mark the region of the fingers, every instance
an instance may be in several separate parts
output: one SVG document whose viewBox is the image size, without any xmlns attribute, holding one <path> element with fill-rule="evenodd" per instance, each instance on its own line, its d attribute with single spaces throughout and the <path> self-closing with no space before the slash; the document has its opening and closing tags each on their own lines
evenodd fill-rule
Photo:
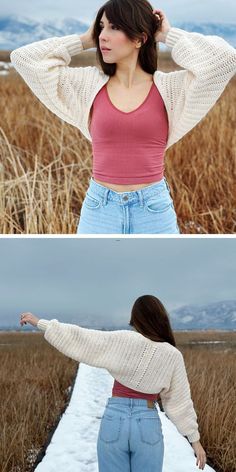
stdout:
<svg viewBox="0 0 236 472">
<path fill-rule="evenodd" d="M 153 10 L 153 14 L 154 14 L 161 19 L 162 18 L 164 18 L 164 13 L 161 11 L 163 10 L 155 9 Z"/>
<path fill-rule="evenodd" d="M 31 315 L 31 313 L 27 312 L 25 313 L 23 313 L 20 315 L 21 319 L 20 324 L 22 325 L 27 324 L 28 320 L 29 322 L 29 318 Z"/>
<path fill-rule="evenodd" d="M 22 327 L 24 324 L 27 324 L 27 322 L 22 320 L 21 319 L 20 323 Z"/>
<path fill-rule="evenodd" d="M 22 313 L 21 316 L 20 324 L 27 324 L 27 322 L 33 325 L 33 326 L 37 326 L 37 323 L 39 319 L 35 315 L 30 312 L 24 312 L 26 313 Z"/>
<path fill-rule="evenodd" d="M 204 469 L 206 462 L 206 455 L 204 454 L 199 454 L 197 457 L 196 464 L 199 468 L 200 469 Z"/>
<path fill-rule="evenodd" d="M 158 21 L 159 22 L 159 26 L 165 22 L 166 21 L 166 17 L 164 13 L 160 10 L 159 9 L 155 9 L 154 8 L 153 13 Z"/>
</svg>

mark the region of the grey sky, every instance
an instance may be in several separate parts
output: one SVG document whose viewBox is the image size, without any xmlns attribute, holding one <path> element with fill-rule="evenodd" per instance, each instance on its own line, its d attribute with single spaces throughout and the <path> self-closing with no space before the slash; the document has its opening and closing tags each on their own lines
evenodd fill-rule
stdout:
<svg viewBox="0 0 236 472">
<path fill-rule="evenodd" d="M 45 19 L 56 20 L 68 17 L 76 18 L 89 23 L 95 16 L 98 10 L 106 1 L 94 0 L 87 1 L 79 0 L 49 0 L 12 0 L 8 1 L 0 0 L 0 15 L 11 14 L 16 14 L 40 20 Z M 153 7 L 163 9 L 174 26 L 174 21 L 215 22 L 236 22 L 236 12 L 235 1 L 231 0 L 212 0 L 202 1 L 176 0 L 174 3 L 173 0 L 159 0 L 155 2 L 150 2 Z"/>
<path fill-rule="evenodd" d="M 117 326 L 128 322 L 132 305 L 137 297 L 144 294 L 153 294 L 162 300 L 168 310 L 187 304 L 204 303 L 236 298 L 235 288 L 236 272 L 236 238 L 122 238 L 118 241 L 114 238 L 9 238 L 0 238 L 0 324 L 18 324 L 19 313 L 30 310 L 38 316 L 50 319 L 57 318 L 61 321 L 101 326 L 105 324 Z"/>
</svg>

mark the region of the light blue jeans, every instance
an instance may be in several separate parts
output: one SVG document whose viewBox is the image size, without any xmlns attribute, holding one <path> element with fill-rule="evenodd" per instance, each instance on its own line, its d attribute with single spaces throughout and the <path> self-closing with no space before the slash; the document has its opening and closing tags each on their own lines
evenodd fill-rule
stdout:
<svg viewBox="0 0 236 472">
<path fill-rule="evenodd" d="M 99 472 L 162 472 L 164 453 L 164 440 L 161 422 L 157 408 L 152 409 L 148 407 L 145 399 L 122 397 L 109 397 L 106 403 L 105 409 L 101 420 L 97 443 L 97 452 Z"/>
<path fill-rule="evenodd" d="M 91 177 L 89 186 L 86 193 L 81 209 L 79 223 L 77 227 L 77 234 L 163 234 L 173 234 L 180 233 L 177 221 L 177 218 L 169 186 L 165 177 L 159 182 L 147 186 L 141 189 L 135 191 L 117 192 L 99 184 Z"/>
</svg>

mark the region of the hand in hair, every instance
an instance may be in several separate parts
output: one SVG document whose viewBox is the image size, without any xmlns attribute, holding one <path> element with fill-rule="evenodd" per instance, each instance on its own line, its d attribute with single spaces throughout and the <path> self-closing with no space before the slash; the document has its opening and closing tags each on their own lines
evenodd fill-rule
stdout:
<svg viewBox="0 0 236 472">
<path fill-rule="evenodd" d="M 167 18 L 167 17 L 163 11 L 158 9 L 154 9 L 153 12 L 153 13 L 156 17 L 158 21 L 157 22 L 157 31 L 155 35 L 155 38 L 156 42 L 165 42 L 165 39 L 168 32 L 171 27 L 171 26 Z"/>
<path fill-rule="evenodd" d="M 93 39 L 93 32 L 94 26 L 96 19 L 94 19 L 91 24 L 87 31 L 81 35 L 80 36 L 83 41 L 82 42 L 84 46 L 85 44 L 85 49 L 87 49 L 92 48 L 96 46 L 95 42 Z"/>
</svg>

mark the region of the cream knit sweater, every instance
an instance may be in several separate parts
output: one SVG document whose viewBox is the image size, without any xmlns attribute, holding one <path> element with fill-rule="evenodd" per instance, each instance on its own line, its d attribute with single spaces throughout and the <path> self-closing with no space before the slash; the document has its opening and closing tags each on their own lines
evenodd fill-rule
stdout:
<svg viewBox="0 0 236 472">
<path fill-rule="evenodd" d="M 167 342 L 154 342 L 137 331 L 125 330 L 106 331 L 90 329 L 67 323 L 62 323 L 55 319 L 50 320 L 40 319 L 37 324 L 38 328 L 45 331 L 44 338 L 60 352 L 73 359 L 91 366 L 104 368 L 119 382 L 132 389 L 147 393 L 160 393 L 163 407 L 170 420 L 174 423 L 181 434 L 188 437 L 189 442 L 193 442 L 200 439 L 196 414 L 193 404 L 183 356 L 178 349 Z"/>
<path fill-rule="evenodd" d="M 169 130 L 166 150 L 188 132 L 205 116 L 215 103 L 236 71 L 236 50 L 220 36 L 209 36 L 194 32 L 187 32 L 179 28 L 171 27 L 166 37 L 166 45 L 170 47 L 173 60 L 185 70 L 166 73 L 156 69 L 153 79 L 163 99 L 167 112 L 169 124 Z M 10 55 L 11 62 L 33 92 L 47 108 L 63 120 L 77 127 L 89 141 L 92 141 L 89 129 L 89 115 L 91 107 L 96 95 L 109 78 L 101 69 L 95 66 L 79 67 L 69 67 L 72 56 L 80 53 L 84 49 L 79 34 L 73 34 L 62 37 L 54 37 L 28 44 L 13 50 Z"/>
</svg>

